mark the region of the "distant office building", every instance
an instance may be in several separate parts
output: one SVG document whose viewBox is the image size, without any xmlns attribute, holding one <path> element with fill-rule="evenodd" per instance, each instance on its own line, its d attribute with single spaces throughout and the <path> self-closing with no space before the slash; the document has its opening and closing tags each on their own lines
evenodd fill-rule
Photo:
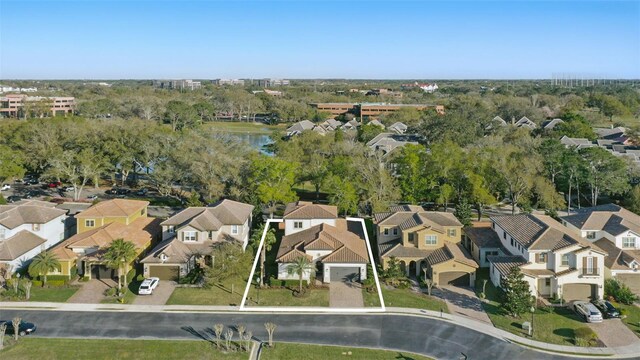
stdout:
<svg viewBox="0 0 640 360">
<path fill-rule="evenodd" d="M 214 85 L 225 86 L 223 85 L 240 86 L 244 86 L 245 84 L 245 80 L 243 79 L 216 79 L 211 81 Z"/>
<path fill-rule="evenodd" d="M 253 80 L 253 84 L 262 87 L 284 86 L 286 86 L 290 85 L 290 81 L 289 80 L 281 79 L 255 79 L 257 80 Z"/>
<path fill-rule="evenodd" d="M 402 108 L 413 108 L 420 110 L 434 109 L 439 114 L 444 114 L 445 110 L 444 105 L 424 104 L 398 104 L 376 103 L 316 103 L 310 105 L 320 111 L 328 112 L 335 116 L 350 113 L 359 116 L 373 116 L 396 111 Z"/>
<path fill-rule="evenodd" d="M 0 98 L 0 117 L 23 117 L 26 111 L 34 113 L 38 116 L 45 116 L 50 114 L 51 116 L 73 114 L 76 105 L 74 97 L 51 97 L 29 96 L 22 94 L 8 94 Z"/>
<path fill-rule="evenodd" d="M 439 89 L 436 83 L 432 84 L 424 83 L 413 82 L 415 83 L 402 84 L 401 87 L 402 90 L 409 90 L 415 88 L 419 88 L 428 93 L 432 93 Z"/>
<path fill-rule="evenodd" d="M 11 87 L 13 86 L 0 85 L 0 93 L 15 92 L 36 92 L 39 90 L 38 89 L 34 87 L 27 88 Z"/>
<path fill-rule="evenodd" d="M 185 80 L 154 80 L 154 87 L 162 89 L 177 90 L 195 90 L 201 88 L 201 81 Z"/>
</svg>

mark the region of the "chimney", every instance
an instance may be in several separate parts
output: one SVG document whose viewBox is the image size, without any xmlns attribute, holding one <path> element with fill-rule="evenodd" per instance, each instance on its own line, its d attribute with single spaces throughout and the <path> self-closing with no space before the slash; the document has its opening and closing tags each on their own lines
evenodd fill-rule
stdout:
<svg viewBox="0 0 640 360">
<path fill-rule="evenodd" d="M 514 125 L 515 123 L 515 117 L 512 116 L 511 120 L 511 124 Z"/>
</svg>

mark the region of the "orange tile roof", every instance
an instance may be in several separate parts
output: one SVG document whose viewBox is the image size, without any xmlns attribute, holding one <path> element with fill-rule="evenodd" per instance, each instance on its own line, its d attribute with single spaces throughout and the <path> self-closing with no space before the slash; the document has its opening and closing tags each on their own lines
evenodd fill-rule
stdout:
<svg viewBox="0 0 640 360">
<path fill-rule="evenodd" d="M 127 217 L 145 208 L 149 205 L 148 201 L 122 199 L 114 199 L 97 203 L 89 208 L 77 214 L 75 218 L 90 218 L 113 217 Z"/>
</svg>

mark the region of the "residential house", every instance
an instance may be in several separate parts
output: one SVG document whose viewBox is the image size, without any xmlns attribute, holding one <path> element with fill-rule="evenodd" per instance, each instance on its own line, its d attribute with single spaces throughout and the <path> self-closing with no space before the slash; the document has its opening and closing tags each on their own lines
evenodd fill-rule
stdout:
<svg viewBox="0 0 640 360">
<path fill-rule="evenodd" d="M 414 205 L 403 205 L 390 208 L 388 212 L 374 214 L 379 253 L 379 262 L 385 270 L 392 258 L 397 260 L 402 270 L 409 276 L 429 276 L 437 286 L 450 285 L 473 286 L 475 279 L 475 273 L 478 266 L 466 249 L 461 244 L 462 225 L 453 214 L 445 212 L 432 212 L 424 211 L 422 207 Z"/>
<path fill-rule="evenodd" d="M 404 147 L 408 144 L 418 144 L 418 137 L 414 135 L 401 135 L 390 133 L 385 132 L 377 135 L 366 144 L 369 148 L 370 147 L 373 151 L 381 153 L 383 157 L 387 156 L 391 153 L 398 148 Z"/>
<path fill-rule="evenodd" d="M 542 124 L 542 128 L 545 130 L 552 130 L 558 125 L 565 122 L 563 120 L 558 118 L 553 118 L 555 119 L 544 121 Z"/>
<path fill-rule="evenodd" d="M 0 205 L 0 263 L 8 266 L 11 272 L 20 270 L 28 266 L 32 258 L 41 252 L 50 248 L 64 239 L 66 211 L 54 208 L 55 204 L 41 201 L 23 201 L 8 205 Z"/>
<path fill-rule="evenodd" d="M 369 121 L 369 123 L 367 125 L 377 126 L 383 129 L 385 129 L 385 125 L 378 120 L 376 119 Z"/>
<path fill-rule="evenodd" d="M 287 205 L 283 218 L 285 233 L 281 241 L 276 258 L 278 265 L 278 279 L 298 279 L 298 275 L 289 275 L 288 270 L 289 266 L 300 256 L 306 257 L 315 264 L 315 270 L 309 271 L 303 274 L 303 279 L 319 278 L 326 283 L 333 281 L 354 280 L 364 280 L 367 276 L 366 265 L 370 263 L 363 227 L 359 221 L 351 221 L 337 217 L 337 210 L 336 206 L 321 205 L 300 201 Z"/>
<path fill-rule="evenodd" d="M 162 229 L 162 241 L 140 262 L 144 264 L 144 275 L 148 277 L 158 277 L 162 279 L 172 280 L 186 275 L 198 265 L 212 265 L 211 254 L 215 246 L 224 242 L 231 242 L 236 243 L 244 249 L 248 245 L 252 220 L 253 205 L 243 203 L 225 199 L 209 207 L 189 207 L 161 223 Z"/>
<path fill-rule="evenodd" d="M 569 147 L 574 148 L 579 150 L 580 149 L 597 146 L 593 142 L 588 139 L 584 138 L 571 138 L 565 135 L 560 139 L 561 143 L 567 147 Z"/>
<path fill-rule="evenodd" d="M 76 268 L 78 274 L 85 277 L 103 279 L 116 277 L 116 271 L 107 267 L 103 258 L 105 252 L 114 240 L 121 239 L 132 242 L 135 246 L 137 255 L 134 264 L 155 243 L 161 239 L 160 219 L 147 217 L 147 201 L 115 199 L 98 203 L 76 215 L 78 233 L 55 246 L 52 251 L 58 258 L 61 264 L 61 268 L 48 274 L 65 275 L 71 277 Z"/>
<path fill-rule="evenodd" d="M 607 204 L 588 208 L 579 209 L 575 213 L 561 217 L 562 223 L 568 228 L 581 233 L 583 237 L 597 245 L 607 252 L 607 267 L 606 273 L 607 277 L 616 277 L 636 289 L 640 290 L 640 272 L 637 271 L 638 259 L 640 259 L 640 216 L 624 208 L 614 204 Z"/>
<path fill-rule="evenodd" d="M 388 127 L 388 130 L 400 135 L 405 133 L 407 131 L 408 127 L 408 126 L 401 122 L 396 122 Z"/>
<path fill-rule="evenodd" d="M 519 128 L 522 127 L 534 130 L 538 126 L 532 121 L 525 116 L 524 115 L 521 119 L 514 123 L 515 126 Z"/>
<path fill-rule="evenodd" d="M 488 259 L 491 256 L 508 255 L 509 253 L 502 244 L 499 237 L 492 228 L 492 222 L 482 221 L 484 222 L 475 222 L 470 226 L 464 228 L 462 240 L 463 245 L 471 254 L 481 268 L 486 268 L 490 267 L 490 263 Z"/>
<path fill-rule="evenodd" d="M 287 129 L 287 136 L 292 136 L 297 135 L 303 132 L 308 130 L 312 130 L 315 126 L 316 125 L 312 122 L 308 120 L 304 120 L 294 124 L 288 128 Z"/>
<path fill-rule="evenodd" d="M 495 116 L 485 128 L 485 130 L 492 130 L 507 126 L 507 122 L 499 116 Z"/>
<path fill-rule="evenodd" d="M 319 125 L 321 126 L 327 131 L 334 131 L 342 126 L 342 122 L 339 121 L 332 118 L 333 119 L 328 119 L 326 120 L 322 123 Z"/>
<path fill-rule="evenodd" d="M 343 124 L 340 128 L 345 131 L 357 130 L 357 129 L 360 125 L 360 124 L 357 120 L 353 119 Z"/>
<path fill-rule="evenodd" d="M 597 134 L 599 139 L 611 140 L 617 143 L 623 144 L 627 144 L 628 138 L 626 135 L 626 127 L 620 127 L 604 128 L 594 128 L 594 132 Z"/>
<path fill-rule="evenodd" d="M 566 301 L 602 298 L 603 294 L 605 252 L 582 237 L 580 233 L 564 226 L 549 216 L 529 214 L 519 214 L 515 215 L 503 215 L 491 217 L 492 227 L 508 254 L 489 256 L 491 282 L 497 287 L 500 287 L 502 278 L 507 277 L 514 267 L 520 267 L 533 296 L 545 298 L 554 297 L 562 297 Z"/>
</svg>

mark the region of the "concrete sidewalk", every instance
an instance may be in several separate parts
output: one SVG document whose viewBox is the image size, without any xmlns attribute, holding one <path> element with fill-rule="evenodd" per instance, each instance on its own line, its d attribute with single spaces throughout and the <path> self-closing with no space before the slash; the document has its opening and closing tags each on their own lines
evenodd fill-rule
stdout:
<svg viewBox="0 0 640 360">
<path fill-rule="evenodd" d="M 428 310 L 386 307 L 386 312 L 356 313 L 349 315 L 372 315 L 383 316 L 389 314 L 413 316 L 434 318 L 468 328 L 499 339 L 519 345 L 531 348 L 538 351 L 582 358 L 588 357 L 629 358 L 637 358 L 640 353 L 640 340 L 631 345 L 611 348 L 588 348 L 550 344 L 521 337 L 501 329 L 496 328 L 489 324 L 465 317 Z M 131 305 L 109 304 L 78 304 L 34 302 L 0 302 L 0 309 L 60 310 L 69 311 L 107 311 L 130 312 L 184 312 L 188 313 L 207 312 L 241 312 L 237 306 L 206 306 L 184 305 Z M 328 308 L 315 308 L 316 313 L 327 312 Z M 292 314 L 299 314 L 303 313 L 293 310 L 286 312 Z M 285 313 L 285 311 L 279 311 L 276 313 Z M 275 313 L 266 311 L 263 313 Z"/>
</svg>

